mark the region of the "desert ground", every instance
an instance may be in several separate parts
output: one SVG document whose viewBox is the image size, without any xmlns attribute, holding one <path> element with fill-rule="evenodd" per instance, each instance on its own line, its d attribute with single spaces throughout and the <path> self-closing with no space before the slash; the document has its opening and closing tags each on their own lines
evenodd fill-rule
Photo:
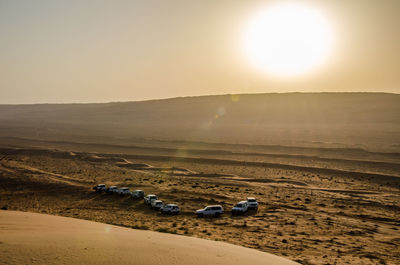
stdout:
<svg viewBox="0 0 400 265">
<path fill-rule="evenodd" d="M 129 228 L 155 231 L 221 241 L 278 255 L 303 264 L 400 264 L 400 154 L 392 152 L 377 152 L 351 148 L 322 148 L 269 145 L 254 145 L 165 142 L 152 145 L 145 141 L 127 145 L 26 139 L 11 137 L 0 137 L 0 208 L 5 209 L 50 214 L 89 220 Z M 176 216 L 164 216 L 144 205 L 143 201 L 125 197 L 95 193 L 91 188 L 98 183 L 102 183 L 144 190 L 148 194 L 153 193 L 166 203 L 178 203 L 182 212 Z M 229 210 L 237 202 L 251 196 L 256 197 L 260 204 L 259 212 L 250 212 L 242 216 L 231 217 Z M 221 218 L 195 218 L 194 211 L 210 204 L 221 204 L 226 211 Z"/>
</svg>

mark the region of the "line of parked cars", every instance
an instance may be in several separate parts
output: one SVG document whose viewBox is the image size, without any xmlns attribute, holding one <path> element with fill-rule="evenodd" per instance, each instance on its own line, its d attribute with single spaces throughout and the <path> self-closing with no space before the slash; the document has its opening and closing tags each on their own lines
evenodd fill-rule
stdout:
<svg viewBox="0 0 400 265">
<path fill-rule="evenodd" d="M 105 184 L 99 184 L 95 186 L 92 189 L 99 193 L 104 192 L 107 194 L 116 194 L 121 196 L 128 195 L 132 196 L 134 198 L 143 198 L 144 196 L 144 191 L 140 190 L 138 190 L 130 191 L 128 187 L 123 187 L 119 188 L 116 186 L 112 186 L 108 187 L 107 188 Z"/>
<path fill-rule="evenodd" d="M 163 201 L 162 201 L 158 199 L 157 195 L 151 194 L 150 194 L 145 197 L 144 198 L 144 203 L 148 205 L 152 208 L 156 210 L 160 210 L 161 213 L 166 214 L 179 214 L 180 210 L 180 208 L 175 204 L 165 204 L 164 206 Z"/>
<path fill-rule="evenodd" d="M 104 184 L 99 184 L 95 186 L 92 189 L 99 193 L 104 192 L 107 194 L 116 194 L 122 196 L 128 195 L 135 199 L 144 199 L 144 203 L 152 208 L 152 209 L 161 211 L 161 213 L 166 214 L 179 214 L 180 208 L 175 204 L 164 204 L 160 199 L 159 201 L 157 196 L 153 194 L 150 194 L 146 196 L 143 190 L 138 190 L 130 191 L 128 187 L 123 187 L 119 188 L 116 186 L 112 186 L 108 187 Z"/>
<path fill-rule="evenodd" d="M 248 197 L 245 201 L 241 201 L 237 203 L 233 208 L 232 206 L 231 213 L 233 215 L 238 215 L 243 214 L 250 210 L 254 210 L 257 211 L 258 209 L 258 203 L 256 199 L 252 197 Z M 224 213 L 224 208 L 220 205 L 209 205 L 211 206 L 207 206 L 203 209 L 197 210 L 195 214 L 199 217 L 213 216 L 218 217 Z"/>
<path fill-rule="evenodd" d="M 153 194 L 148 194 L 146 197 L 144 191 L 138 190 L 130 191 L 128 187 L 123 187 L 119 188 L 116 186 L 112 186 L 108 187 L 104 184 L 99 184 L 92 189 L 99 193 L 104 192 L 108 194 L 117 194 L 121 196 L 128 195 L 135 199 L 139 199 L 143 198 L 145 204 L 149 206 L 153 209 L 157 210 L 164 214 L 180 214 L 180 208 L 175 204 L 164 204 L 163 201 L 158 199 L 157 195 Z M 245 201 L 241 201 L 236 204 L 231 210 L 231 215 L 238 215 L 243 214 L 250 210 L 254 210 L 257 211 L 259 205 L 256 199 L 252 197 L 248 197 Z M 211 216 L 218 217 L 224 213 L 224 208 L 220 205 L 210 205 L 198 210 L 194 213 L 199 217 L 209 217 Z"/>
</svg>

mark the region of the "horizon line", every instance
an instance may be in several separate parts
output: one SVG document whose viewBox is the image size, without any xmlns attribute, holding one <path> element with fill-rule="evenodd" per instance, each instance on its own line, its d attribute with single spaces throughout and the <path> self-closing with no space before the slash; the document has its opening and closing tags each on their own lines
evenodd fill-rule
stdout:
<svg viewBox="0 0 400 265">
<path fill-rule="evenodd" d="M 89 104 L 102 104 L 123 103 L 146 102 L 151 101 L 171 100 L 176 99 L 192 98 L 209 97 L 227 96 L 238 95 L 251 95 L 284 94 L 385 94 L 400 95 L 400 93 L 390 92 L 383 92 L 375 91 L 371 92 L 365 91 L 353 91 L 323 92 L 324 91 L 316 92 L 303 92 L 299 91 L 297 92 L 271 92 L 249 93 L 238 93 L 216 94 L 211 94 L 188 96 L 180 96 L 160 98 L 145 99 L 120 101 L 121 100 L 109 101 L 97 101 L 89 102 L 91 101 L 77 102 L 44 102 L 22 103 L 0 103 L 1 106 L 8 105 L 56 105 Z"/>
</svg>

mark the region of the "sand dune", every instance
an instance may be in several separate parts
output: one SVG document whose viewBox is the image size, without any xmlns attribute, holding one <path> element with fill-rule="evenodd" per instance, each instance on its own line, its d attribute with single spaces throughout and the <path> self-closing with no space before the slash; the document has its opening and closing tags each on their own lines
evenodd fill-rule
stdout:
<svg viewBox="0 0 400 265">
<path fill-rule="evenodd" d="M 245 264 L 284 265 L 299 264 L 277 256 L 262 252 L 225 243 L 183 236 L 131 229 L 77 219 L 40 214 L 12 211 L 0 211 L 0 232 L 1 236 L 0 249 L 0 254 L 3 264 L 143 264 L 149 265 L 154 264 Z"/>
</svg>

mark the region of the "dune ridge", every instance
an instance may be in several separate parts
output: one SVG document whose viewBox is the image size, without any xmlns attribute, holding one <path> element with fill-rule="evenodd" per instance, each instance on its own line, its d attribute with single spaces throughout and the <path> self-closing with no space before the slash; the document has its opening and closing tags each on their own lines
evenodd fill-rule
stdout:
<svg viewBox="0 0 400 265">
<path fill-rule="evenodd" d="M 192 142 L 203 142 L 244 143 L 263 145 L 296 145 L 322 147 L 337 147 L 362 148 L 379 151 L 398 152 L 400 99 L 400 95 L 384 93 L 289 93 L 271 94 L 243 94 L 234 96 L 239 100 L 233 100 L 231 95 L 206 96 L 132 102 L 123 102 L 88 104 L 50 104 L 16 105 L 0 105 L 0 135 L 59 140 L 85 137 L 146 138 L 165 140 L 186 140 Z"/>
<path fill-rule="evenodd" d="M 300 264 L 268 253 L 220 242 L 155 232 L 137 230 L 72 218 L 33 213 L 13 211 L 0 211 L 0 231 L 1 235 L 0 254 L 3 264 L 116 264 L 145 264 L 149 265 L 162 264 L 213 264 L 226 265 L 234 264 L 293 265 Z"/>
</svg>

